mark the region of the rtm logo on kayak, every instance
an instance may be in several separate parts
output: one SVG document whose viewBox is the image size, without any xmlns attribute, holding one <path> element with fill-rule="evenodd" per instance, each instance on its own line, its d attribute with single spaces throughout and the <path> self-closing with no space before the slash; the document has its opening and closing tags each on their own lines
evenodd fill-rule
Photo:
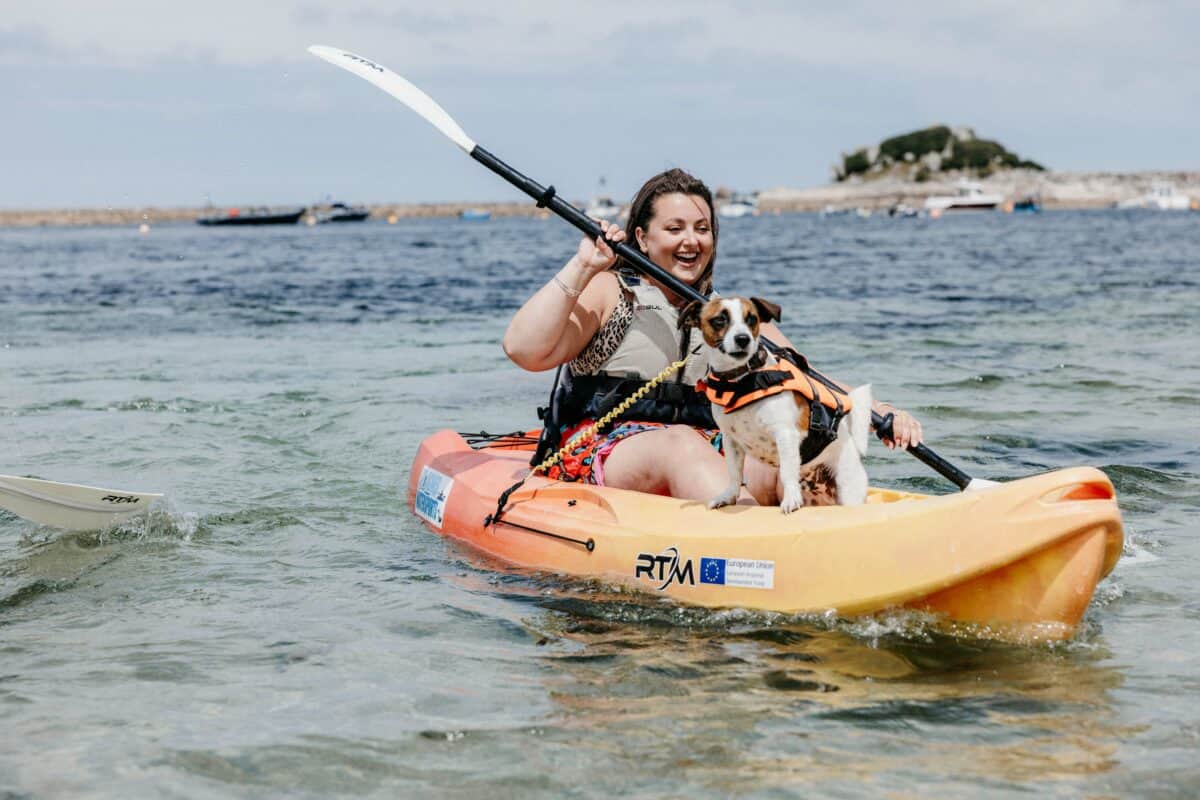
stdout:
<svg viewBox="0 0 1200 800">
<path fill-rule="evenodd" d="M 659 583 L 657 590 L 663 590 L 673 583 L 695 585 L 693 566 L 691 559 L 681 559 L 677 547 L 669 547 L 660 554 L 638 553 L 635 571 L 635 579 L 645 578 Z"/>
<path fill-rule="evenodd" d="M 101 501 L 116 504 L 135 504 L 140 502 L 140 498 L 135 496 L 127 496 L 111 494 L 101 497 Z"/>
</svg>

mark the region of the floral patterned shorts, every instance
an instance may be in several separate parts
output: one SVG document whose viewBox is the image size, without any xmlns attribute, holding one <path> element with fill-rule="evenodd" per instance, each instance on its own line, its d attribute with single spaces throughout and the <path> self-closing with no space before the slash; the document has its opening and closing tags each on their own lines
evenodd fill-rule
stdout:
<svg viewBox="0 0 1200 800">
<path fill-rule="evenodd" d="M 607 432 L 602 432 L 586 440 L 580 438 L 561 460 L 546 471 L 546 476 L 557 480 L 588 483 L 601 486 L 605 485 L 603 465 L 606 458 L 620 441 L 642 432 L 669 427 L 664 423 L 627 421 L 619 423 Z M 570 443 L 595 422 L 590 419 L 586 419 L 563 430 L 561 442 Z M 694 428 L 697 433 L 709 441 L 718 452 L 722 452 L 720 431 L 716 429 Z"/>
</svg>

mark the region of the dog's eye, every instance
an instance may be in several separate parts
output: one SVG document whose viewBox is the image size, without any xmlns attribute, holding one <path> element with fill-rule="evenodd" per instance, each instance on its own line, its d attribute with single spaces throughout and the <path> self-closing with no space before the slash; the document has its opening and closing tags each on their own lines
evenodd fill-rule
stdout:
<svg viewBox="0 0 1200 800">
<path fill-rule="evenodd" d="M 712 318 L 710 325 L 715 329 L 721 329 L 727 325 L 727 319 L 723 315 Z"/>
<path fill-rule="evenodd" d="M 745 324 L 752 326 L 757 324 L 758 320 L 756 316 L 752 314 L 745 316 Z"/>
</svg>

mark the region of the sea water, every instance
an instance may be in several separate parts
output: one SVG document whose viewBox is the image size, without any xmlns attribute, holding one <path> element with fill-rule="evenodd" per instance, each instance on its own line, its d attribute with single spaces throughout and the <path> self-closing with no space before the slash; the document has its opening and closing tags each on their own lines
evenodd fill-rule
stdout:
<svg viewBox="0 0 1200 800">
<path fill-rule="evenodd" d="M 1200 214 L 1054 212 L 1037 215 L 980 214 L 931 220 L 766 216 L 722 222 L 718 288 L 781 303 L 783 330 L 822 370 L 916 413 L 934 450 L 976 476 L 1001 480 L 1080 463 L 1101 467 L 1115 482 L 1127 529 L 1123 560 L 1099 587 L 1075 640 L 1029 648 L 947 637 L 915 613 L 848 619 L 692 609 L 595 584 L 513 572 L 430 533 L 404 504 L 410 464 L 421 438 L 438 429 L 504 432 L 533 427 L 551 375 L 521 373 L 498 347 L 509 315 L 571 255 L 578 237 L 556 219 L 409 220 L 307 228 L 207 229 L 197 227 L 0 229 L 0 472 L 168 495 L 150 517 L 108 532 L 66 533 L 0 514 L 0 792 L 13 797 L 446 796 L 456 797 L 763 796 L 1192 796 L 1200 785 L 1200 258 Z M 912 458 L 874 445 L 867 464 L 875 483 L 938 493 L 953 488 Z"/>
</svg>

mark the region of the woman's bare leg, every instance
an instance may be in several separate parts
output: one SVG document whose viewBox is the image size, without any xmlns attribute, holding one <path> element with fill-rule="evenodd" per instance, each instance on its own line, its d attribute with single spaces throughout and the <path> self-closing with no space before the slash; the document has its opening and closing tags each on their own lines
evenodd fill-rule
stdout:
<svg viewBox="0 0 1200 800">
<path fill-rule="evenodd" d="M 619 442 L 604 461 L 604 483 L 609 486 L 667 495 L 677 498 L 708 502 L 724 489 L 729 479 L 723 456 L 714 449 L 710 443 L 693 429 L 686 426 L 671 426 L 666 428 L 642 432 Z M 751 495 L 744 490 L 739 503 L 753 503 Z M 751 458 L 746 460 L 749 472 Z"/>
</svg>

